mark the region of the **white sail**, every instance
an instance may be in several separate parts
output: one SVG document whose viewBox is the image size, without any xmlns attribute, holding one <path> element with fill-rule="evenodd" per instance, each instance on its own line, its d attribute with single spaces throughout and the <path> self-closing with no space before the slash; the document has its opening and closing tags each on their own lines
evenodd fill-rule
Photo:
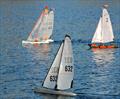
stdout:
<svg viewBox="0 0 120 99">
<path fill-rule="evenodd" d="M 102 21 L 102 43 L 105 43 L 113 41 L 114 38 L 112 26 L 110 19 L 110 17 L 106 8 L 103 8 Z"/>
<path fill-rule="evenodd" d="M 74 73 L 73 58 L 72 47 L 71 42 L 71 38 L 70 40 L 69 36 L 66 36 L 64 42 L 65 43 L 62 43 L 59 50 L 53 63 L 47 75 L 43 84 L 43 88 L 44 87 L 52 89 L 56 89 L 63 90 L 68 89 L 72 87 Z"/>
<path fill-rule="evenodd" d="M 47 38 L 47 34 L 46 34 L 48 26 L 47 27 L 48 22 L 47 24 L 48 18 L 49 15 L 47 14 L 45 14 L 42 20 L 42 24 L 41 24 L 39 29 L 38 30 L 38 39 L 39 41 L 44 40 Z"/>
<path fill-rule="evenodd" d="M 50 11 L 48 16 L 47 23 L 47 27 L 46 34 L 48 38 L 50 38 L 52 34 L 54 22 L 54 12 L 52 11 Z"/>
<path fill-rule="evenodd" d="M 34 41 L 36 39 L 39 41 L 45 40 L 49 39 L 52 34 L 54 19 L 54 13 L 52 10 L 47 13 L 49 14 L 45 14 L 43 11 L 40 17 L 34 27 L 29 37 L 28 38 L 29 41 Z"/>
<path fill-rule="evenodd" d="M 101 42 L 102 38 L 101 33 L 101 18 L 100 16 L 99 22 L 94 35 L 92 39 L 92 43 L 96 43 Z"/>
<path fill-rule="evenodd" d="M 103 10 L 102 17 L 100 19 L 96 30 L 92 40 L 92 43 L 105 43 L 113 41 L 114 38 L 112 26 L 108 12 L 106 8 L 103 8 Z"/>
<path fill-rule="evenodd" d="M 33 41 L 35 37 L 35 35 L 38 35 L 38 28 L 40 27 L 42 20 L 43 16 L 44 16 L 43 12 L 42 12 L 39 18 L 38 19 L 38 20 L 32 30 L 32 31 L 29 36 L 27 40 L 29 41 Z"/>
<path fill-rule="evenodd" d="M 58 74 L 58 70 L 60 65 L 60 61 L 62 53 L 63 47 L 63 43 L 62 43 L 59 50 L 53 63 L 46 77 L 44 82 L 43 87 L 46 87 L 51 89 L 55 89 L 57 81 Z"/>
<path fill-rule="evenodd" d="M 64 42 L 62 56 L 60 65 L 58 77 L 57 84 L 57 89 L 62 90 L 68 89 L 72 87 L 73 79 L 74 72 L 73 59 L 73 54 L 72 50 L 71 39 L 67 36 L 66 35 Z"/>
</svg>

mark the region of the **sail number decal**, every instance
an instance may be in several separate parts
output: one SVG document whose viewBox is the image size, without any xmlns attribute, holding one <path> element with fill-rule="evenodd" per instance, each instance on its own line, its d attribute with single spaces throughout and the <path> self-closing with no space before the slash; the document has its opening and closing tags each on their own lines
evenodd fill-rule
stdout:
<svg viewBox="0 0 120 99">
<path fill-rule="evenodd" d="M 51 75 L 50 78 L 51 83 L 52 82 L 57 81 L 57 76 Z"/>
<path fill-rule="evenodd" d="M 72 57 L 64 57 L 65 63 L 72 63 Z"/>
<path fill-rule="evenodd" d="M 51 69 L 51 73 L 58 73 L 58 69 L 60 68 L 57 67 L 52 67 Z"/>
<path fill-rule="evenodd" d="M 67 64 L 71 64 L 73 62 L 72 57 L 64 57 L 65 63 Z M 73 66 L 69 65 L 66 65 L 65 68 L 65 72 L 72 72 L 73 70 Z"/>
<path fill-rule="evenodd" d="M 72 72 L 73 70 L 73 66 L 70 66 L 66 65 L 65 68 L 65 72 Z"/>
</svg>

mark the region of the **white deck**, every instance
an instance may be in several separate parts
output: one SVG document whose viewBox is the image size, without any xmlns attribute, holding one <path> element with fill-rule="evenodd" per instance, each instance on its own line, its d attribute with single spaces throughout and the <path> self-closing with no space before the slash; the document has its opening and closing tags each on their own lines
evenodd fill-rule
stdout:
<svg viewBox="0 0 120 99">
<path fill-rule="evenodd" d="M 23 39 L 22 44 L 42 44 L 46 43 L 55 42 L 51 39 L 47 39 L 49 40 L 43 40 L 45 41 L 38 42 L 26 41 L 25 42 Z"/>
</svg>

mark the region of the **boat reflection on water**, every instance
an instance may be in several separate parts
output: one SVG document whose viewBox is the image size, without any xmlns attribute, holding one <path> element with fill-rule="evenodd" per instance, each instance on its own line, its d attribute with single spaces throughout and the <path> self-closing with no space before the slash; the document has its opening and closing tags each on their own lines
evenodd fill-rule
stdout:
<svg viewBox="0 0 120 99">
<path fill-rule="evenodd" d="M 38 44 L 30 45 L 32 44 L 28 44 L 23 46 L 26 48 L 27 48 L 27 52 L 30 53 L 28 54 L 33 56 L 31 56 L 32 58 L 33 59 L 40 60 L 44 60 L 48 59 L 48 55 L 50 50 L 52 50 L 50 48 L 50 44 Z"/>
<path fill-rule="evenodd" d="M 38 49 L 40 53 L 41 52 L 48 52 L 49 51 L 49 47 L 50 45 L 46 43 L 47 44 L 26 44 L 22 46 L 29 49 Z"/>
<path fill-rule="evenodd" d="M 88 85 L 89 83 L 89 85 L 94 87 L 90 87 L 90 90 L 88 90 L 95 94 L 99 96 L 98 97 L 104 96 L 105 98 L 108 97 L 120 94 L 116 91 L 113 90 L 116 89 L 118 90 L 116 86 L 118 79 L 119 75 L 118 77 L 119 74 L 116 72 L 118 67 L 119 70 L 119 68 L 116 64 L 116 66 L 112 64 L 115 64 L 116 56 L 115 57 L 116 53 L 116 49 L 99 49 L 95 48 L 97 49 L 92 49 L 93 53 L 93 62 L 94 60 L 96 65 L 92 65 L 92 67 L 90 73 L 92 75 L 88 76 L 90 77 Z M 106 98 L 108 99 L 113 99 L 115 98 Z"/>
<path fill-rule="evenodd" d="M 93 54 L 93 59 L 99 67 L 99 65 L 108 65 L 112 63 L 114 59 L 115 59 L 114 54 L 115 49 L 100 49 L 94 48 L 93 50 L 92 48 Z"/>
<path fill-rule="evenodd" d="M 46 44 L 23 44 L 22 46 L 26 48 L 37 48 L 41 50 L 39 51 L 48 52 L 49 50 L 49 44 L 45 43 Z"/>
<path fill-rule="evenodd" d="M 42 99 L 75 99 L 75 97 L 63 96 L 58 95 L 60 96 L 57 95 L 43 95 L 44 98 Z"/>
</svg>

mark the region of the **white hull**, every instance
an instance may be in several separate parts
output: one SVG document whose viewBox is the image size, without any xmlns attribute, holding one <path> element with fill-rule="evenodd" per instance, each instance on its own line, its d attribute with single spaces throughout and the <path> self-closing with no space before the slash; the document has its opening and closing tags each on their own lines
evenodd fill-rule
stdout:
<svg viewBox="0 0 120 99">
<path fill-rule="evenodd" d="M 77 96 L 77 94 L 71 92 L 63 91 L 59 91 L 45 88 L 40 88 L 38 89 L 34 89 L 34 92 L 38 93 L 45 94 L 57 95 L 70 96 Z"/>
<path fill-rule="evenodd" d="M 39 42 L 28 41 L 24 41 L 23 39 L 22 44 L 43 44 L 53 42 L 55 41 L 51 39 L 47 39 L 49 40 L 46 40 Z"/>
</svg>

